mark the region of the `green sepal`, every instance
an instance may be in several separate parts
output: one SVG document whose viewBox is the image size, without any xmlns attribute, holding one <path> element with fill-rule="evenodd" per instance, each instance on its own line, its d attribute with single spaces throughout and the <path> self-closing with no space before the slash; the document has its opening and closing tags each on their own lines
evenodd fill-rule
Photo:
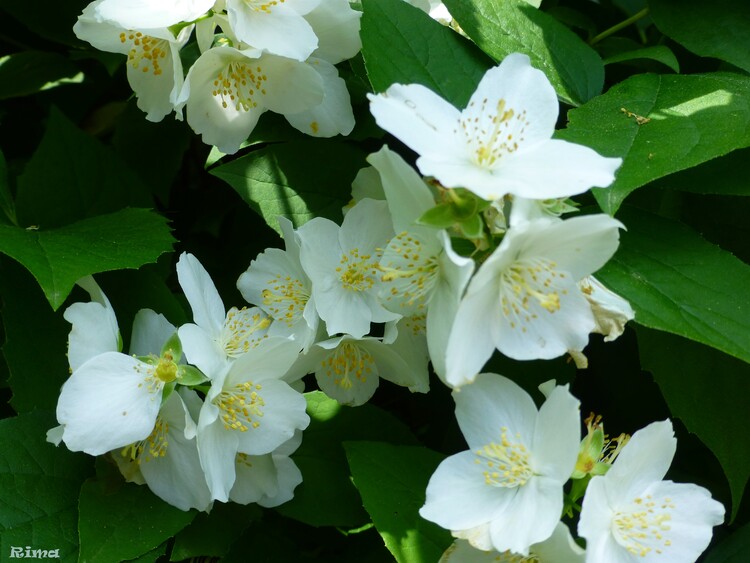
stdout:
<svg viewBox="0 0 750 563">
<path fill-rule="evenodd" d="M 484 238 L 484 223 L 480 215 L 476 214 L 458 224 L 463 235 L 470 239 L 476 240 Z"/>
<path fill-rule="evenodd" d="M 167 400 L 174 390 L 176 386 L 176 382 L 171 382 L 166 384 L 165 383 L 162 393 L 161 405 L 163 405 Z"/>
<path fill-rule="evenodd" d="M 181 385 L 193 387 L 202 384 L 210 379 L 196 367 L 189 365 L 180 365 L 178 369 L 178 381 Z"/>
<path fill-rule="evenodd" d="M 160 356 L 161 358 L 165 358 L 169 354 L 174 362 L 179 361 L 182 355 L 182 348 L 181 343 L 179 339 L 177 331 L 175 331 L 172 336 L 168 339 L 161 349 Z"/>
<path fill-rule="evenodd" d="M 123 340 L 120 332 L 118 329 L 117 336 L 118 341 L 117 346 L 117 350 L 118 352 L 122 352 L 123 346 Z"/>
<path fill-rule="evenodd" d="M 456 209 L 453 203 L 442 203 L 430 209 L 421 216 L 417 221 L 418 224 L 444 229 L 445 228 L 449 228 L 459 221 L 459 217 L 457 216 Z"/>
</svg>

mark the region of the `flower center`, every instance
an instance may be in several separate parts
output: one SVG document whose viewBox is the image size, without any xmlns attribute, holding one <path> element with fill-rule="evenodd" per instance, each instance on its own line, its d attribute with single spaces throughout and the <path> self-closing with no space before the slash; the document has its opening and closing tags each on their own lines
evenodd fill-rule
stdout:
<svg viewBox="0 0 750 563">
<path fill-rule="evenodd" d="M 536 258 L 516 261 L 500 275 L 500 300 L 503 314 L 510 319 L 510 327 L 514 328 L 519 324 L 529 323 L 539 317 L 534 310 L 540 308 L 550 313 L 554 313 L 560 309 L 560 296 L 568 293 L 564 286 L 568 274 L 555 270 L 556 262 L 541 258 Z M 522 327 L 522 331 L 526 333 L 526 327 Z"/>
<path fill-rule="evenodd" d="M 492 168 L 503 156 L 515 152 L 523 141 L 526 126 L 529 122 L 526 117 L 526 109 L 518 113 L 511 108 L 506 107 L 506 101 L 502 99 L 498 100 L 494 108 L 488 106 L 489 101 L 486 97 L 477 107 L 473 100 L 462 114 L 459 123 L 459 128 L 470 151 L 471 157 L 475 164 L 487 168 Z"/>
<path fill-rule="evenodd" d="M 149 436 L 145 439 L 127 446 L 121 451 L 121 455 L 126 458 L 129 458 L 139 464 L 154 459 L 166 456 L 168 445 L 168 437 L 169 425 L 161 417 L 157 417 L 154 428 Z"/>
<path fill-rule="evenodd" d="M 128 62 L 136 69 L 140 69 L 145 73 L 151 71 L 155 76 L 162 75 L 161 60 L 165 58 L 170 49 L 168 41 L 145 35 L 140 32 L 131 31 L 121 32 L 119 36 L 121 43 L 131 42 L 131 48 L 128 54 Z"/>
<path fill-rule="evenodd" d="M 386 301 L 397 299 L 402 307 L 415 306 L 419 309 L 423 309 L 438 279 L 439 269 L 437 256 L 427 254 L 423 244 L 416 235 L 405 231 L 397 235 L 391 240 L 386 248 L 379 268 L 383 273 L 381 280 L 385 282 L 392 282 L 389 293 L 386 297 Z"/>
<path fill-rule="evenodd" d="M 172 354 L 166 354 L 165 356 L 161 357 L 152 375 L 163 383 L 169 383 L 178 378 L 178 366 L 173 360 Z"/>
<path fill-rule="evenodd" d="M 279 274 L 268 282 L 271 288 L 262 290 L 263 304 L 275 320 L 284 321 L 289 326 L 295 324 L 301 317 L 310 296 L 308 288 L 298 279 Z"/>
<path fill-rule="evenodd" d="M 352 388 L 356 381 L 363 383 L 367 382 L 367 377 L 373 373 L 374 363 L 374 359 L 370 353 L 351 343 L 347 342 L 338 346 L 331 355 L 321 362 L 321 366 L 325 370 L 325 374 L 333 380 L 334 384 L 343 388 L 348 389 Z"/>
<path fill-rule="evenodd" d="M 340 266 L 336 268 L 336 272 L 339 273 L 339 278 L 344 288 L 348 290 L 357 292 L 366 291 L 372 288 L 375 283 L 378 270 L 377 260 L 373 260 L 372 255 L 368 254 L 360 254 L 358 248 L 350 250 L 348 254 L 343 254 L 340 260 Z"/>
<path fill-rule="evenodd" d="M 650 494 L 643 497 L 635 498 L 629 510 L 616 512 L 612 521 L 612 531 L 616 541 L 634 555 L 644 557 L 652 552 L 659 554 L 663 553 L 663 547 L 670 547 L 672 543 L 669 537 L 671 516 L 670 511 L 676 507 L 670 498 L 654 499 Z"/>
<path fill-rule="evenodd" d="M 505 551 L 498 556 L 494 561 L 498 563 L 539 563 L 540 560 L 532 551 L 528 556 L 524 556 L 520 554 L 513 553 L 509 551 Z"/>
<path fill-rule="evenodd" d="M 266 336 L 265 332 L 271 323 L 271 319 L 256 308 L 248 309 L 244 306 L 241 310 L 234 307 L 228 311 L 222 332 L 221 345 L 227 355 L 231 357 L 238 357 L 257 345 Z"/>
<path fill-rule="evenodd" d="M 526 446 L 522 443 L 520 434 L 515 435 L 516 442 L 512 442 L 508 437 L 508 431 L 507 427 L 501 427 L 500 442 L 491 442 L 475 452 L 477 456 L 476 463 L 486 465 L 486 469 L 483 473 L 487 485 L 510 488 L 522 486 L 534 475 L 530 465 L 530 456 Z"/>
<path fill-rule="evenodd" d="M 256 12 L 260 12 L 268 14 L 272 12 L 273 7 L 284 3 L 286 0 L 266 0 L 268 1 L 260 0 L 262 1 L 254 0 L 245 0 L 245 4 L 251 9 Z"/>
<path fill-rule="evenodd" d="M 238 61 L 232 61 L 221 71 L 217 75 L 213 83 L 212 95 L 221 99 L 223 108 L 233 107 L 237 111 L 248 111 L 258 105 L 254 98 L 258 94 L 265 95 L 267 91 L 263 88 L 263 84 L 268 78 L 263 72 L 261 66 L 252 67 L 249 63 Z"/>
<path fill-rule="evenodd" d="M 260 426 L 259 420 L 264 414 L 262 409 L 266 404 L 258 392 L 262 389 L 261 385 L 249 381 L 235 385 L 231 390 L 221 392 L 214 402 L 218 407 L 225 430 L 237 430 L 244 432 L 251 428 L 255 429 Z"/>
</svg>

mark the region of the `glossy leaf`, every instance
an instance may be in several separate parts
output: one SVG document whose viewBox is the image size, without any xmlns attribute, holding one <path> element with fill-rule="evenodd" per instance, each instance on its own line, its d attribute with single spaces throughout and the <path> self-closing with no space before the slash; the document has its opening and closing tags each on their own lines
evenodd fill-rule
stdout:
<svg viewBox="0 0 750 563">
<path fill-rule="evenodd" d="M 399 446 L 378 442 L 346 442 L 345 447 L 354 483 L 362 496 L 365 508 L 372 518 L 388 549 L 399 563 L 424 563 L 437 561 L 453 541 L 450 532 L 420 517 L 417 510 L 424 504 L 427 483 L 444 456 L 425 447 Z"/>
<path fill-rule="evenodd" d="M 668 67 L 675 72 L 680 72 L 679 61 L 669 47 L 662 45 L 655 45 L 657 46 L 646 47 L 614 54 L 605 58 L 603 61 L 605 65 L 621 62 L 646 59 L 653 60 L 661 63 Z"/>
<path fill-rule="evenodd" d="M 750 146 L 750 77 L 726 72 L 691 76 L 646 74 L 631 77 L 580 108 L 569 111 L 569 126 L 557 134 L 558 138 L 586 145 L 606 156 L 623 158 L 624 162 L 617 173 L 615 182 L 608 188 L 594 188 L 593 192 L 603 210 L 613 215 L 627 196 L 636 189 L 669 174 L 692 167 L 740 148 Z"/>
<path fill-rule="evenodd" d="M 24 51 L 0 57 L 0 100 L 28 95 L 66 83 L 82 81 L 83 76 L 75 65 L 67 58 L 56 53 L 41 51 Z"/>
<path fill-rule="evenodd" d="M 561 100 L 572 105 L 581 105 L 601 92 L 604 80 L 604 70 L 602 61 L 598 54 L 574 33 L 557 20 L 532 6 L 525 0 L 446 0 L 445 4 L 463 29 L 481 49 L 498 62 L 511 53 L 520 52 L 528 55 L 533 66 L 543 71 L 554 87 Z"/>
<path fill-rule="evenodd" d="M 728 537 L 722 541 L 712 550 L 708 554 L 703 563 L 745 563 L 750 555 L 750 524 L 746 524 L 735 531 Z"/>
</svg>

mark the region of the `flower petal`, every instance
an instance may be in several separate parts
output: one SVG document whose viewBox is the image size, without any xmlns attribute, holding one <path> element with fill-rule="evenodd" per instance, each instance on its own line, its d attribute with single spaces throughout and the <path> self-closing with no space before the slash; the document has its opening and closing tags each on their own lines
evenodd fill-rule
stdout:
<svg viewBox="0 0 750 563">
<path fill-rule="evenodd" d="M 215 338 L 221 334 L 226 315 L 226 311 L 223 303 L 209 274 L 195 256 L 187 253 L 182 253 L 177 263 L 176 268 L 179 283 L 191 307 L 195 323 L 210 335 Z"/>
</svg>

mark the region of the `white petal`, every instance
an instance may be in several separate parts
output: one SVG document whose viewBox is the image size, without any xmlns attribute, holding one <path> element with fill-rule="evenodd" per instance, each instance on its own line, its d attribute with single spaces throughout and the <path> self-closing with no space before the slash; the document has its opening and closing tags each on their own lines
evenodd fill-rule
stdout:
<svg viewBox="0 0 750 563">
<path fill-rule="evenodd" d="M 119 347 L 119 331 L 112 309 L 94 302 L 88 303 L 75 303 L 67 308 L 63 316 L 72 326 L 68 338 L 68 359 L 71 370 L 75 371 L 88 360 L 100 354 L 107 352 L 117 352 Z"/>
<path fill-rule="evenodd" d="M 226 503 L 235 480 L 235 461 L 238 445 L 238 436 L 233 432 L 226 431 L 220 419 L 216 418 L 218 411 L 217 407 L 206 400 L 201 411 L 198 425 L 197 444 L 201 463 L 212 498 Z"/>
<path fill-rule="evenodd" d="M 412 343 L 411 350 L 405 350 L 403 354 L 399 353 L 403 346 L 398 338 L 392 345 L 384 344 L 374 339 L 368 339 L 360 341 L 359 346 L 371 354 L 377 366 L 378 376 L 398 385 L 408 387 L 410 391 L 425 393 L 429 390 L 429 376 L 427 367 L 426 348 L 425 343 L 417 341 L 417 336 L 424 338 L 421 334 L 413 335 L 414 328 L 409 326 L 410 320 L 406 319 L 401 322 L 402 332 L 407 333 L 411 336 L 407 341 Z"/>
<path fill-rule="evenodd" d="M 416 84 L 407 85 L 395 84 L 388 88 L 385 93 L 377 95 L 368 94 L 371 112 L 379 126 L 393 135 L 422 156 L 431 155 L 438 159 L 453 153 L 459 148 L 455 141 L 454 130 L 458 125 L 460 112 L 448 102 L 424 86 Z"/>
<path fill-rule="evenodd" d="M 530 396 L 519 386 L 505 377 L 490 373 L 478 375 L 473 384 L 454 391 L 453 396 L 456 403 L 456 418 L 469 447 L 473 450 L 499 440 L 502 428 L 506 428 L 509 436 L 520 436 L 520 441 L 530 448 L 533 443 L 537 414 L 536 406 Z"/>
<path fill-rule="evenodd" d="M 578 546 L 572 536 L 567 526 L 559 521 L 551 537 L 543 542 L 533 545 L 530 551 L 539 557 L 540 561 L 553 563 L 584 563 L 585 559 L 585 550 Z"/>
<path fill-rule="evenodd" d="M 184 354 L 188 362 L 196 366 L 210 379 L 215 380 L 221 373 L 225 372 L 229 364 L 229 360 L 224 352 L 219 346 L 216 340 L 203 329 L 195 324 L 185 324 L 178 329 L 178 335 L 182 344 Z"/>
<path fill-rule="evenodd" d="M 309 110 L 323 102 L 324 94 L 323 78 L 311 65 L 286 58 L 270 55 L 264 55 L 259 61 L 259 65 L 268 78 L 264 84 L 266 92 L 263 99 L 265 106 L 272 111 L 283 114 L 293 114 Z"/>
<path fill-rule="evenodd" d="M 316 368 L 315 374 L 318 385 L 325 394 L 342 404 L 352 406 L 358 406 L 368 401 L 373 395 L 379 384 L 378 367 L 369 351 L 360 348 L 357 342 L 352 340 L 348 337 L 343 337 L 335 348 L 325 355 Z M 321 346 L 335 343 L 338 338 L 320 344 Z M 347 342 L 340 342 L 346 338 Z"/>
<path fill-rule="evenodd" d="M 580 442 L 580 402 L 568 391 L 567 386 L 557 386 L 552 392 L 540 409 L 536 422 L 533 444 L 533 458 L 535 473 L 547 476 L 564 483 L 568 480 L 575 466 Z"/>
<path fill-rule="evenodd" d="M 128 29 L 144 29 L 168 27 L 177 23 L 194 20 L 208 11 L 214 5 L 214 0 L 109 0 L 102 0 L 95 11 L 100 20 L 115 22 L 122 27 Z"/>
<path fill-rule="evenodd" d="M 115 352 L 108 352 L 97 356 L 80 366 L 63 385 L 57 407 L 57 420 L 64 428 L 63 440 L 71 451 L 83 451 L 92 455 L 99 455 L 143 439 L 151 433 L 160 407 L 163 384 L 151 376 L 152 367 L 132 357 Z"/>
<path fill-rule="evenodd" d="M 278 488 L 276 470 L 271 453 L 260 456 L 249 456 L 245 454 L 238 454 L 236 461 L 236 478 L 230 493 L 230 500 L 242 504 L 256 503 L 267 494 L 277 494 Z"/>
<path fill-rule="evenodd" d="M 179 283 L 191 307 L 195 323 L 216 339 L 221 333 L 226 315 L 224 305 L 209 274 L 198 260 L 191 254 L 183 253 L 178 261 L 176 268 Z"/>
<path fill-rule="evenodd" d="M 131 355 L 140 356 L 147 356 L 151 355 L 160 356 L 162 348 L 169 338 L 173 336 L 176 329 L 164 316 L 149 309 L 141 309 L 134 318 L 129 350 Z"/>
<path fill-rule="evenodd" d="M 361 48 L 361 42 L 359 34 L 361 12 L 353 9 L 348 0 L 324 0 L 313 10 L 304 17 L 312 27 L 318 39 L 318 47 L 313 54 L 313 56 L 335 64 L 355 56 Z"/>
<path fill-rule="evenodd" d="M 292 459 L 286 456 L 273 455 L 274 464 L 277 472 L 278 485 L 278 489 L 275 495 L 267 495 L 258 501 L 258 505 L 269 508 L 278 506 L 292 499 L 294 495 L 294 490 L 303 480 L 302 475 L 299 469 Z"/>
</svg>

